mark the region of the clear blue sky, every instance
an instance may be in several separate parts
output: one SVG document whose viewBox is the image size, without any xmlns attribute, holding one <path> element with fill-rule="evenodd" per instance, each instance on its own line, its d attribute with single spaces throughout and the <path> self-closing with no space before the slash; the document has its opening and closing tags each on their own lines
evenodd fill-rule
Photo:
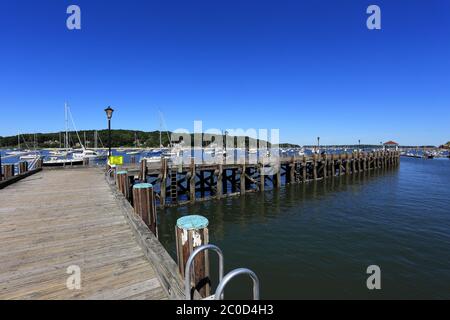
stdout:
<svg viewBox="0 0 450 320">
<path fill-rule="evenodd" d="M 358 0 L 320 1 L 209 0 L 157 1 L 41 0 L 37 1 L 2 0 L 0 10 L 0 135 L 13 135 L 17 132 L 47 132 L 61 130 L 64 126 L 64 102 L 69 101 L 78 129 L 104 128 L 106 124 L 103 108 L 111 104 L 116 110 L 113 120 L 113 128 L 148 130 L 158 129 L 158 107 L 163 111 L 168 129 L 185 128 L 193 130 L 193 120 L 203 120 L 205 128 L 279 128 L 281 141 L 311 145 L 319 135 L 323 144 L 356 143 L 359 138 L 364 143 L 376 143 L 393 139 L 402 144 L 439 144 L 450 140 L 450 0 L 430 0 L 362 1 Z M 82 13 L 82 30 L 70 32 L 66 27 L 66 7 L 71 4 L 80 5 Z M 370 31 L 366 28 L 366 8 L 371 4 L 380 5 L 382 12 L 382 30 Z"/>
</svg>

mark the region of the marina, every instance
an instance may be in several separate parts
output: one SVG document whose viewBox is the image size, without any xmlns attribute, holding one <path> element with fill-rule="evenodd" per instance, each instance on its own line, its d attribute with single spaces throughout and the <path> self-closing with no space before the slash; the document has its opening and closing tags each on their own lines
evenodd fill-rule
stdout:
<svg viewBox="0 0 450 320">
<path fill-rule="evenodd" d="M 48 309 L 50 300 L 112 300 L 113 307 L 128 315 L 137 308 L 124 308 L 115 300 L 144 300 L 140 304 L 146 317 L 269 319 L 282 319 L 306 314 L 299 300 L 450 300 L 450 89 L 449 1 L 382 1 L 370 5 L 367 1 L 165 1 L 77 1 L 63 4 L 48 0 L 39 2 L 9 1 L 2 9 L 2 27 L 0 121 L 0 300 L 44 300 Z"/>
</svg>

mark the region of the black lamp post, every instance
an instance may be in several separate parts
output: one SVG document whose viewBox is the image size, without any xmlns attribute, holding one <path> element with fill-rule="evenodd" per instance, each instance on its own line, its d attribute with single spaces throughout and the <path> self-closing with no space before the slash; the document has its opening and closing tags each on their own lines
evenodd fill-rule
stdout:
<svg viewBox="0 0 450 320">
<path fill-rule="evenodd" d="M 358 143 L 358 152 L 362 151 L 361 150 L 361 141 L 359 138 Z"/>
<path fill-rule="evenodd" d="M 109 158 L 112 154 L 111 149 L 111 120 L 114 110 L 109 106 L 104 110 L 107 116 L 108 122 L 108 144 L 109 150 L 108 154 Z"/>
</svg>

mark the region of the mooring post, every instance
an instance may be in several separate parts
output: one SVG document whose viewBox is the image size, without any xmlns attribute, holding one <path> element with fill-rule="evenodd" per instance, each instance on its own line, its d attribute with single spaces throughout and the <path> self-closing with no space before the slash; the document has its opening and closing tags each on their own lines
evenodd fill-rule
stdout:
<svg viewBox="0 0 450 320">
<path fill-rule="evenodd" d="M 241 194 L 245 194 L 246 188 L 246 178 L 245 173 L 246 167 L 245 163 L 241 165 L 240 172 L 240 192 Z"/>
<path fill-rule="evenodd" d="M 265 191 L 265 168 L 263 160 L 260 164 L 259 162 L 260 178 L 260 191 L 263 192 Z"/>
<path fill-rule="evenodd" d="M 365 151 L 363 154 L 363 170 L 364 172 L 367 171 L 367 154 Z"/>
<path fill-rule="evenodd" d="M 328 165 L 327 156 L 328 155 L 324 154 L 322 160 L 323 158 L 323 178 L 326 179 L 327 177 Z"/>
<path fill-rule="evenodd" d="M 307 164 L 306 157 L 307 156 L 303 155 L 302 164 L 302 171 L 303 183 L 305 183 L 307 179 Z"/>
<path fill-rule="evenodd" d="M 190 200 L 193 204 L 195 202 L 196 194 L 196 176 L 195 159 L 193 158 L 191 158 L 190 172 L 191 174 L 189 180 L 189 184 Z"/>
<path fill-rule="evenodd" d="M 335 156 L 333 153 L 331 156 L 331 175 L 333 178 L 336 174 L 335 167 Z"/>
<path fill-rule="evenodd" d="M 317 180 L 318 177 L 317 172 L 317 155 L 315 154 L 313 154 L 313 163 L 312 161 L 313 169 L 313 179 L 316 180 Z"/>
<path fill-rule="evenodd" d="M 131 156 L 130 160 L 131 164 L 136 164 L 136 156 L 132 155 L 134 156 Z"/>
<path fill-rule="evenodd" d="M 350 154 L 347 153 L 345 156 L 346 160 L 346 175 L 349 175 L 350 173 Z"/>
<path fill-rule="evenodd" d="M 15 168 L 14 164 L 5 164 L 4 167 L 4 179 L 6 180 L 14 176 L 15 174 Z"/>
<path fill-rule="evenodd" d="M 83 165 L 86 166 L 84 167 L 89 166 L 89 158 L 84 158 L 83 161 Z"/>
<path fill-rule="evenodd" d="M 209 223 L 205 217 L 196 215 L 190 215 L 178 218 L 175 230 L 176 236 L 176 242 L 177 258 L 179 270 L 183 278 L 185 277 L 185 271 L 187 260 L 194 250 L 195 248 L 209 243 L 208 225 Z M 193 262 L 191 278 L 192 287 L 198 291 L 203 298 L 210 295 L 209 262 L 208 253 L 207 251 L 203 251 L 196 256 Z"/>
<path fill-rule="evenodd" d="M 342 163 L 342 159 L 343 155 L 341 153 L 340 155 L 339 153 L 337 162 L 338 166 L 338 173 L 340 177 L 342 174 L 342 170 L 343 166 Z"/>
<path fill-rule="evenodd" d="M 223 189 L 223 181 L 222 183 L 223 174 L 222 176 L 223 170 L 223 165 L 221 164 L 220 163 L 217 167 L 216 172 L 215 172 L 217 177 L 216 188 L 216 197 L 220 199 L 222 196 L 223 192 L 222 187 Z"/>
<path fill-rule="evenodd" d="M 354 152 L 352 152 L 351 156 L 352 160 L 351 158 L 352 164 L 352 173 L 355 174 L 357 169 L 356 170 L 357 154 Z"/>
<path fill-rule="evenodd" d="M 280 188 L 281 186 L 281 162 L 279 161 L 277 161 L 275 169 L 276 169 L 276 175 L 275 173 L 276 181 L 276 188 Z"/>
<path fill-rule="evenodd" d="M 289 183 L 291 183 L 291 184 L 295 182 L 295 166 L 296 168 L 295 160 L 295 156 L 292 156 L 291 159 L 289 166 Z M 287 175 L 286 176 L 287 178 Z"/>
<path fill-rule="evenodd" d="M 19 165 L 19 174 L 23 174 L 27 172 L 28 170 L 28 162 L 24 161 L 25 162 L 20 162 Z"/>
<path fill-rule="evenodd" d="M 139 174 L 138 179 L 139 177 L 139 181 L 143 183 L 147 181 L 147 160 L 145 159 L 141 159 L 140 161 Z"/>
<path fill-rule="evenodd" d="M 130 199 L 130 182 L 128 178 L 128 172 L 124 170 L 120 171 L 119 170 L 116 174 L 116 183 L 119 190 L 125 197 L 126 199 Z"/>
<path fill-rule="evenodd" d="M 137 215 L 142 218 L 142 219 L 152 232 L 158 237 L 157 224 L 157 217 L 156 210 L 155 197 L 153 189 L 153 185 L 148 183 L 140 183 L 133 186 L 133 200 L 134 210 Z"/>
</svg>

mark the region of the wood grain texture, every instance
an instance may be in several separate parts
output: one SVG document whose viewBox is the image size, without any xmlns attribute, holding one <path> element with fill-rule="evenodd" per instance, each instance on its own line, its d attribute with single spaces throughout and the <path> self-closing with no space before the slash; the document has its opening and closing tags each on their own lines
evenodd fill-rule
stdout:
<svg viewBox="0 0 450 320">
<path fill-rule="evenodd" d="M 147 258 L 123 212 L 119 203 L 104 178 L 102 170 L 95 168 L 83 168 L 75 170 L 47 170 L 39 172 L 0 191 L 0 240 L 2 244 L 0 248 L 0 299 L 167 299 L 168 295 L 163 288 L 153 266 Z M 66 286 L 67 277 L 71 276 L 65 272 L 70 265 L 78 265 L 81 270 L 81 290 L 69 290 Z"/>
</svg>

